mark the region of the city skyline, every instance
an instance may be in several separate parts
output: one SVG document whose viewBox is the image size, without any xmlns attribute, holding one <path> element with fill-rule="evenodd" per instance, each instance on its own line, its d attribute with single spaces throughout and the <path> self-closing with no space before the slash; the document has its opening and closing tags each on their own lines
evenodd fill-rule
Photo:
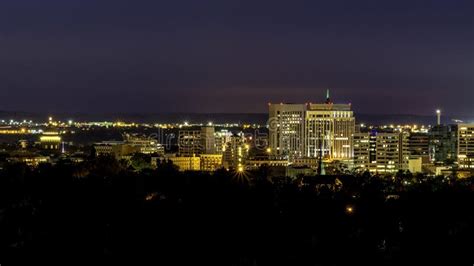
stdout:
<svg viewBox="0 0 474 266">
<path fill-rule="evenodd" d="M 410 1 L 385 2 L 375 1 L 333 1 L 329 2 L 303 1 L 243 1 L 224 3 L 216 1 L 150 2 L 137 4 L 127 0 L 114 1 L 112 5 L 107 1 L 60 1 L 48 0 L 24 5 L 20 2 L 8 0 L 0 4 L 2 61 L 0 65 L 0 110 L 60 113 L 67 112 L 101 113 L 132 112 L 158 113 L 171 112 L 227 113 L 232 112 L 265 113 L 267 102 L 315 102 L 324 97 L 325 89 L 330 87 L 337 102 L 352 102 L 355 112 L 390 114 L 398 113 L 427 115 L 440 108 L 448 115 L 470 115 L 474 112 L 469 101 L 473 96 L 472 64 L 473 60 L 472 10 L 474 4 L 470 1 L 433 1 L 421 3 Z"/>
<path fill-rule="evenodd" d="M 449 265 L 470 265 L 474 260 L 474 104 L 474 47 L 474 0 L 389 1 L 371 0 L 176 0 L 172 1 L 92 0 L 1 0 L 0 9 L 0 258 L 18 263 L 28 258 L 55 263 L 63 258 L 104 259 L 106 265 L 130 259 L 135 266 L 150 261 L 160 265 L 279 266 L 336 265 L 409 265 L 416 261 L 433 262 L 449 261 Z"/>
</svg>

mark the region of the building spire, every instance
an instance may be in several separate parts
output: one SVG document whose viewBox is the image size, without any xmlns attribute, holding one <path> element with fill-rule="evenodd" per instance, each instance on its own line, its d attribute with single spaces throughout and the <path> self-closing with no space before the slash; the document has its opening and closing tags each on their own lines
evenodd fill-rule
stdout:
<svg viewBox="0 0 474 266">
<path fill-rule="evenodd" d="M 326 96 L 326 104 L 331 104 L 332 102 L 330 98 L 330 89 L 327 89 Z"/>
</svg>

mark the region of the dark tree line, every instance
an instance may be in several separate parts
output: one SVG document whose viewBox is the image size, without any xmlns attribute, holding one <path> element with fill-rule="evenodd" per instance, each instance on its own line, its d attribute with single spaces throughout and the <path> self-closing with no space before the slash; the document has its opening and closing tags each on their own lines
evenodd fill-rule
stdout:
<svg viewBox="0 0 474 266">
<path fill-rule="evenodd" d="M 269 178 L 267 169 L 239 174 L 223 170 L 214 173 L 180 172 L 170 162 L 160 162 L 156 169 L 144 168 L 138 171 L 129 165 L 107 157 L 98 157 L 79 164 L 62 161 L 55 165 L 45 164 L 33 169 L 21 164 L 6 165 L 0 172 L 0 257 L 6 261 L 18 261 L 26 257 L 49 261 L 60 256 L 71 258 L 93 258 L 97 256 L 109 262 L 131 259 L 138 263 L 147 261 L 159 265 L 349 265 L 361 263 L 383 265 L 404 265 L 416 262 L 450 260 L 452 265 L 473 262 L 473 209 L 474 197 L 472 181 L 405 175 L 400 175 L 393 179 L 362 174 L 341 179 L 339 185 L 316 181 L 317 185 L 305 183 L 304 179 Z"/>
</svg>

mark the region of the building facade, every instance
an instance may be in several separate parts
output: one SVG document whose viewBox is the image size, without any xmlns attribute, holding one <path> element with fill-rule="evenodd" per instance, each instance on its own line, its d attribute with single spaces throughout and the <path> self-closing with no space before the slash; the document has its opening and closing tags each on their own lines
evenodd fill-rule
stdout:
<svg viewBox="0 0 474 266">
<path fill-rule="evenodd" d="M 414 133 L 413 132 L 409 134 L 408 145 L 409 152 L 411 156 L 423 156 L 421 157 L 429 156 L 429 134 L 420 132 Z"/>
<path fill-rule="evenodd" d="M 227 130 L 222 130 L 215 133 L 215 149 L 217 154 L 222 154 L 225 152 L 227 145 L 227 143 L 231 142 L 231 139 L 233 135 L 232 132 L 231 132 Z"/>
<path fill-rule="evenodd" d="M 139 146 L 131 145 L 125 142 L 121 141 L 105 141 L 98 143 L 94 144 L 94 148 L 96 156 L 114 156 L 117 160 L 124 159 L 131 157 L 133 154 L 142 152 Z"/>
<path fill-rule="evenodd" d="M 292 158 L 304 157 L 305 124 L 306 104 L 269 104 L 269 142 L 272 153 L 277 156 L 282 156 Z"/>
<path fill-rule="evenodd" d="M 395 173 L 401 170 L 408 170 L 408 167 L 410 155 L 408 148 L 408 133 L 404 132 L 387 133 L 385 132 L 381 133 L 374 131 L 364 133 L 356 133 L 353 138 L 354 148 L 354 166 L 356 170 L 363 171 L 367 170 L 371 172 L 386 173 Z"/>
<path fill-rule="evenodd" d="M 429 154 L 431 162 L 436 163 L 444 163 L 449 161 L 453 162 L 457 160 L 458 150 L 458 125 L 437 125 L 430 129 L 429 134 Z"/>
<path fill-rule="evenodd" d="M 61 143 L 61 137 L 57 131 L 51 130 L 49 130 L 44 132 L 40 138 L 40 144 L 42 149 L 47 150 L 54 150 L 59 151 Z"/>
<path fill-rule="evenodd" d="M 355 131 L 355 119 L 350 104 L 334 104 L 329 102 L 325 104 L 309 104 L 306 112 L 305 125 L 305 137 L 304 145 L 305 157 L 312 157 L 336 160 L 345 160 L 353 158 L 352 136 Z"/>
<path fill-rule="evenodd" d="M 201 127 L 201 153 L 206 154 L 215 154 L 216 152 L 216 142 L 215 131 L 214 127 L 210 126 L 203 126 L 205 127 Z"/>
<path fill-rule="evenodd" d="M 179 155 L 182 157 L 190 157 L 195 156 L 201 154 L 201 145 L 202 147 L 201 138 L 201 130 L 180 130 L 178 139 Z"/>
<path fill-rule="evenodd" d="M 474 124 L 459 124 L 458 127 L 458 144 L 457 142 L 458 148 L 458 152 L 457 156 L 459 168 L 464 169 L 474 169 Z"/>
<path fill-rule="evenodd" d="M 350 104 L 334 104 L 330 99 L 328 93 L 326 103 L 318 104 L 269 104 L 269 143 L 273 155 L 280 156 L 288 158 L 292 161 L 299 158 L 321 158 L 329 160 L 344 160 L 353 158 L 353 151 L 352 136 L 355 131 L 355 118 Z"/>
<path fill-rule="evenodd" d="M 243 167 L 248 156 L 249 149 L 249 145 L 246 144 L 243 134 L 235 134 L 230 138 L 230 142 L 226 144 L 225 150 L 223 153 L 223 164 L 225 168 L 230 169 L 239 169 Z"/>
<path fill-rule="evenodd" d="M 221 154 L 204 154 L 200 155 L 200 170 L 203 171 L 213 172 L 223 167 L 223 155 Z"/>
<path fill-rule="evenodd" d="M 131 146 L 136 147 L 139 151 L 140 153 L 145 154 L 158 154 L 163 155 L 165 151 L 164 146 L 159 143 L 157 139 L 151 138 L 144 136 L 129 134 L 124 134 L 123 139 L 124 137 L 124 143 Z"/>
<path fill-rule="evenodd" d="M 201 161 L 200 157 L 196 157 L 192 156 L 193 157 L 168 157 L 167 159 L 171 161 L 172 163 L 178 167 L 179 171 L 200 171 L 201 169 Z"/>
</svg>

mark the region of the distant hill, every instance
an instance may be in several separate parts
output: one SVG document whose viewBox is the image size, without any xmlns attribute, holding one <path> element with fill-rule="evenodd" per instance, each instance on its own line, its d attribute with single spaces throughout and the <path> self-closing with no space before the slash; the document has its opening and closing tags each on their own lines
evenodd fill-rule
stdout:
<svg viewBox="0 0 474 266">
<path fill-rule="evenodd" d="M 121 114 L 52 114 L 56 120 L 67 120 L 72 119 L 75 121 L 117 121 L 149 123 L 177 123 L 186 121 L 190 123 L 206 123 L 210 122 L 217 123 L 239 123 L 262 124 L 266 124 L 269 115 L 265 113 L 171 113 L 143 114 L 135 113 Z M 356 114 L 356 119 L 357 123 L 364 123 L 373 125 L 390 124 L 421 124 L 428 125 L 436 123 L 436 116 L 429 116 L 402 114 L 389 115 L 381 114 Z M 19 120 L 31 120 L 39 122 L 46 121 L 48 117 L 48 114 L 20 112 L 0 111 L 0 120 L 8 120 L 12 119 Z M 467 122 L 474 122 L 474 118 L 464 117 L 456 117 L 454 118 L 443 116 L 443 123 L 454 123 L 453 119 L 458 119 Z"/>
</svg>

